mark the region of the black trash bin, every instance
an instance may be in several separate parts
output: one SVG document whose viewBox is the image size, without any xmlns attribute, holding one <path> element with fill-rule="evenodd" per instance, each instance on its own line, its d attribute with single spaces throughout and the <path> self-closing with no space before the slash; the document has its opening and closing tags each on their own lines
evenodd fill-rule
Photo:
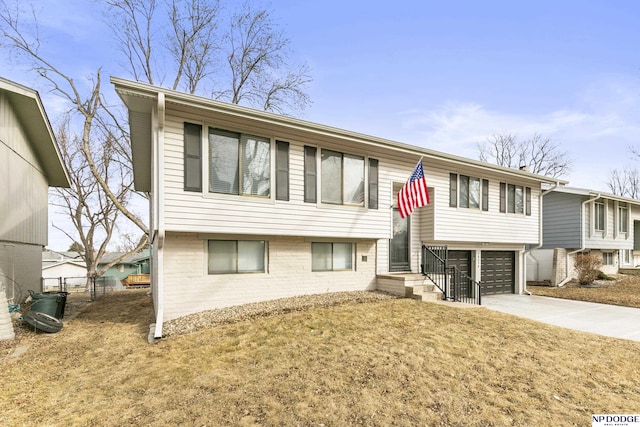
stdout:
<svg viewBox="0 0 640 427">
<path fill-rule="evenodd" d="M 30 290 L 29 292 L 33 300 L 31 304 L 31 310 L 35 312 L 40 312 L 54 317 L 58 319 L 62 319 L 64 315 L 64 308 L 65 310 L 67 292 L 34 292 Z"/>
</svg>

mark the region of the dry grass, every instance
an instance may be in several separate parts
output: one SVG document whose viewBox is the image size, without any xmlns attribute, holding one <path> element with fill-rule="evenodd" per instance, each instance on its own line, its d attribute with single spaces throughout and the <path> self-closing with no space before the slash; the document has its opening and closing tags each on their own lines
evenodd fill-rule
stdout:
<svg viewBox="0 0 640 427">
<path fill-rule="evenodd" d="M 252 426 L 256 425 L 299 426 L 391 425 L 498 426 L 589 425 L 593 413 L 636 413 L 640 407 L 640 343 L 566 330 L 479 308 L 463 310 L 405 299 L 330 307 L 242 321 L 160 341 L 154 345 L 147 344 L 148 325 L 152 320 L 150 298 L 142 291 L 128 291 L 112 295 L 88 306 L 84 312 L 55 335 L 24 335 L 19 344 L 31 346 L 25 355 L 0 359 L 3 383 L 0 393 L 0 425 L 135 425 Z"/>
<path fill-rule="evenodd" d="M 570 282 L 562 288 L 543 286 L 528 286 L 527 289 L 536 295 L 608 304 L 631 307 L 640 308 L 640 277 L 628 275 L 618 275 L 614 281 L 596 281 L 597 287 L 582 287 L 575 281 Z"/>
</svg>

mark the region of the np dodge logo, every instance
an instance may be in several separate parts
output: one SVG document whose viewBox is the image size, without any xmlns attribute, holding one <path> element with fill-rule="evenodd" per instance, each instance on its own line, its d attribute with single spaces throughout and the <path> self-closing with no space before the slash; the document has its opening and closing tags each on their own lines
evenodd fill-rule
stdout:
<svg viewBox="0 0 640 427">
<path fill-rule="evenodd" d="M 640 414 L 598 414 L 596 415 L 592 415 L 592 427 L 640 427 Z"/>
</svg>

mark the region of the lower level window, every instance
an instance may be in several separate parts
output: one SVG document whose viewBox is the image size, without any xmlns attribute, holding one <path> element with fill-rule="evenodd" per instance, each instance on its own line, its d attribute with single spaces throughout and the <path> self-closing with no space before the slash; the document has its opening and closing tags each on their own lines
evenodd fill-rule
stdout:
<svg viewBox="0 0 640 427">
<path fill-rule="evenodd" d="M 602 253 L 603 257 L 603 265 L 605 265 L 609 266 L 614 265 L 613 258 L 613 253 L 611 252 L 604 252 Z"/>
<path fill-rule="evenodd" d="M 249 241 L 217 240 L 208 240 L 208 274 L 248 273 L 265 272 L 265 241 Z"/>
<path fill-rule="evenodd" d="M 312 257 L 312 271 L 325 271 L 348 270 L 352 270 L 352 261 L 353 243 L 311 243 Z"/>
</svg>

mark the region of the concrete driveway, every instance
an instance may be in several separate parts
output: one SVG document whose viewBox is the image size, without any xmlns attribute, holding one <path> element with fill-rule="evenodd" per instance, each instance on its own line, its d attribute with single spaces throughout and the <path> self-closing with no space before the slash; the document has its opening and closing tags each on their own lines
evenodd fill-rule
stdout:
<svg viewBox="0 0 640 427">
<path fill-rule="evenodd" d="M 586 332 L 636 341 L 640 341 L 640 309 L 610 305 L 537 296 L 512 295 L 494 295 L 482 297 L 482 306 L 492 310 L 511 314 L 549 324 Z"/>
</svg>

